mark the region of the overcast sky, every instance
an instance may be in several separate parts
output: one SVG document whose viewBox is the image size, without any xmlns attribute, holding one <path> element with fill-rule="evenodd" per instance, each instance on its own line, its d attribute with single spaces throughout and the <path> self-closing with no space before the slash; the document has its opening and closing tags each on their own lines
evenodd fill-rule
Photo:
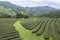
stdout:
<svg viewBox="0 0 60 40">
<path fill-rule="evenodd" d="M 19 5 L 24 7 L 29 6 L 30 7 L 43 6 L 49 6 L 60 9 L 60 0 L 0 0 L 1 1 L 8 1 L 14 4 Z"/>
</svg>

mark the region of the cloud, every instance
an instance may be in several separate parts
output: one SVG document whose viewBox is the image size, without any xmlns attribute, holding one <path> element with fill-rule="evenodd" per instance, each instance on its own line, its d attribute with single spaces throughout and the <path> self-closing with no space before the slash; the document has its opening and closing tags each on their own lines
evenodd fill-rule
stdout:
<svg viewBox="0 0 60 40">
<path fill-rule="evenodd" d="M 60 0 L 50 0 L 47 2 L 48 6 L 49 6 L 59 9 L 60 9 Z"/>
<path fill-rule="evenodd" d="M 49 6 L 54 7 L 59 9 L 60 7 L 60 0 L 0 0 L 1 1 L 8 1 L 14 4 L 19 5 L 24 7 L 27 6 L 31 7 L 38 6 Z"/>
<path fill-rule="evenodd" d="M 33 6 L 31 7 L 36 6 L 46 5 L 46 1 L 44 0 L 18 0 L 20 1 L 16 0 L 10 0 L 11 4 L 12 3 L 22 6 Z M 9 1 L 9 0 L 8 0 L 8 1 Z"/>
</svg>

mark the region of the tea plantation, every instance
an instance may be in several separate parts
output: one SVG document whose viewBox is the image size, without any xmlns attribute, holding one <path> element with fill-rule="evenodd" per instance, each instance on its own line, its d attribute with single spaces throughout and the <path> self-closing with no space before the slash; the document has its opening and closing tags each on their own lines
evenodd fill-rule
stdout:
<svg viewBox="0 0 60 40">
<path fill-rule="evenodd" d="M 60 40 L 60 18 L 45 18 L 41 17 L 39 18 L 35 18 L 21 19 L 0 19 L 0 40 Z"/>
<path fill-rule="evenodd" d="M 39 18 L 41 19 L 37 19 L 33 21 L 29 21 L 25 22 L 27 21 L 21 23 L 24 28 L 32 31 L 32 33 L 35 33 L 37 37 L 38 36 L 42 36 L 43 34 L 43 39 L 46 40 L 50 40 L 52 37 L 52 40 L 60 40 L 60 19 L 58 18 Z"/>
<path fill-rule="evenodd" d="M 18 32 L 15 28 L 14 26 L 13 28 L 13 24 L 14 24 L 16 20 L 8 19 L 0 19 L 0 40 L 21 40 L 21 39 Z"/>
</svg>

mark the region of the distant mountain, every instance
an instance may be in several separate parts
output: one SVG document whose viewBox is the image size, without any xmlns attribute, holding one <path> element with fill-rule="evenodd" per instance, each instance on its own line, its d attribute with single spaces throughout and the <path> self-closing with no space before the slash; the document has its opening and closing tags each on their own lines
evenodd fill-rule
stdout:
<svg viewBox="0 0 60 40">
<path fill-rule="evenodd" d="M 0 6 L 4 6 L 6 8 L 11 8 L 15 11 L 19 10 L 23 10 L 21 9 L 24 7 L 18 6 L 7 1 L 0 1 Z"/>
<path fill-rule="evenodd" d="M 51 11 L 57 10 L 56 9 L 48 6 L 36 7 L 24 7 L 18 6 L 7 1 L 0 1 L 0 6 L 4 6 L 6 8 L 10 8 L 14 11 L 17 12 L 18 11 L 22 11 L 26 13 L 34 15 L 34 16 L 37 15 L 50 12 Z"/>
<path fill-rule="evenodd" d="M 38 14 L 48 13 L 48 12 L 56 10 L 57 9 L 47 6 L 44 6 L 40 7 L 29 7 L 31 8 L 27 7 L 24 9 L 26 10 L 31 14 L 39 15 Z"/>
</svg>

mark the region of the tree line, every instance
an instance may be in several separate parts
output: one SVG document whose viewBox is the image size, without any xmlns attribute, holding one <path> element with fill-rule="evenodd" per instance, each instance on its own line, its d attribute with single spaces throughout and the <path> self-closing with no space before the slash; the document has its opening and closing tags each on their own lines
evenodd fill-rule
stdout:
<svg viewBox="0 0 60 40">
<path fill-rule="evenodd" d="M 0 18 L 28 18 L 29 16 L 29 14 L 25 13 L 23 11 L 19 11 L 17 10 L 16 12 L 16 9 L 12 10 L 11 8 L 6 8 L 2 6 L 0 6 Z"/>
<path fill-rule="evenodd" d="M 0 6 L 0 18 L 25 18 L 34 17 L 33 14 L 29 14 L 29 12 L 25 10 L 20 10 L 8 8 L 6 8 L 2 6 Z M 37 17 L 37 16 L 40 17 L 49 17 L 54 18 L 52 17 L 56 18 L 60 17 L 60 10 L 54 10 L 56 11 L 51 11 L 47 13 L 43 14 L 45 13 L 41 13 L 34 16 Z"/>
</svg>

